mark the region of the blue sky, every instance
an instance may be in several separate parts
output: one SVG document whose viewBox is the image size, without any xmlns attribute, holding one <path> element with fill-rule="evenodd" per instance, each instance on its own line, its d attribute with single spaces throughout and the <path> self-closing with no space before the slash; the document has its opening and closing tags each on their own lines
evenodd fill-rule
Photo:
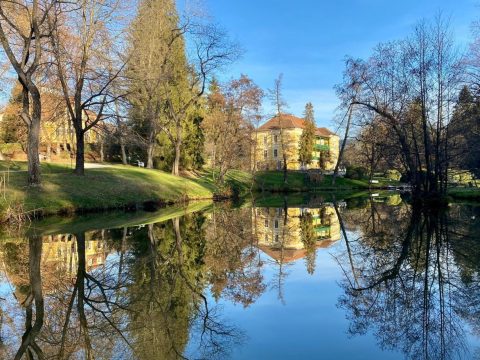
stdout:
<svg viewBox="0 0 480 360">
<path fill-rule="evenodd" d="M 274 80 L 280 72 L 284 74 L 284 96 L 289 105 L 288 111 L 298 116 L 302 115 L 305 103 L 310 101 L 315 105 L 317 125 L 333 127 L 332 122 L 334 111 L 338 103 L 333 88 L 341 79 L 345 55 L 366 58 L 378 42 L 399 39 L 409 34 L 416 22 L 423 18 L 432 19 L 440 11 L 446 16 L 450 18 L 451 28 L 459 47 L 466 48 L 471 39 L 470 29 L 473 21 L 480 18 L 480 0 L 429 0 L 302 0 L 292 1 L 270 0 L 204 0 L 204 5 L 211 16 L 227 30 L 233 39 L 237 40 L 246 51 L 243 57 L 224 74 L 225 78 L 236 77 L 243 73 L 247 74 L 263 89 L 271 88 Z M 265 103 L 265 112 L 271 112 L 268 99 Z"/>
</svg>

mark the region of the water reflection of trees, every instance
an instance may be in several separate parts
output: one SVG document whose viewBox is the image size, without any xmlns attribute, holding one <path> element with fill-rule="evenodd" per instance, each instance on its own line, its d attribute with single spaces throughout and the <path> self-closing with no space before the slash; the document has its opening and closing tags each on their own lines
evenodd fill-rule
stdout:
<svg viewBox="0 0 480 360">
<path fill-rule="evenodd" d="M 402 351 L 408 359 L 448 359 L 461 358 L 467 351 L 464 321 L 469 322 L 478 334 L 479 324 L 479 271 L 480 248 L 478 244 L 476 215 L 466 214 L 464 208 L 454 207 L 447 212 L 431 209 L 412 208 L 407 206 L 390 207 L 373 203 L 363 210 L 346 212 L 343 219 L 347 228 L 360 231 L 361 237 L 348 239 L 350 253 L 338 258 L 346 275 L 342 285 L 346 294 L 340 298 L 340 305 L 347 310 L 350 323 L 349 333 L 353 335 L 363 334 L 370 330 L 374 332 L 382 349 L 396 349 Z"/>
<path fill-rule="evenodd" d="M 195 354 L 205 358 L 224 357 L 232 345 L 241 340 L 241 333 L 227 324 L 220 311 L 203 295 L 207 286 L 217 287 L 222 293 L 233 294 L 248 306 L 263 290 L 261 278 L 253 265 L 249 274 L 246 270 L 245 261 L 252 261 L 246 245 L 251 239 L 251 231 L 247 240 L 238 235 L 238 247 L 229 252 L 222 248 L 222 234 L 206 236 L 206 230 L 215 230 L 211 220 L 206 222 L 203 214 L 193 214 L 162 223 L 136 228 L 100 231 L 42 238 L 16 239 L 2 243 L 1 250 L 6 275 L 11 281 L 19 307 L 23 312 L 24 324 L 12 321 L 4 333 L 18 337 L 0 350 L 0 357 L 9 358 L 39 358 L 110 358 L 114 355 L 144 359 L 172 359 L 183 358 L 190 338 L 195 337 Z M 226 271 L 227 280 L 220 288 L 217 283 L 220 260 L 231 265 Z M 45 249 L 52 241 L 62 243 L 46 254 Z M 100 258 L 100 254 L 111 253 L 107 262 Z M 74 271 L 67 271 L 66 263 L 73 264 Z M 2 311 L 8 313 L 9 309 L 2 303 Z"/>
<path fill-rule="evenodd" d="M 256 301 L 260 295 L 264 292 L 266 287 L 263 281 L 262 270 L 263 263 L 259 255 L 258 245 L 254 230 L 252 229 L 251 210 L 247 208 L 237 209 L 223 207 L 214 210 L 209 214 L 210 218 L 206 228 L 206 234 L 207 248 L 205 260 L 209 270 L 209 279 L 214 297 L 218 299 L 223 297 L 247 307 Z"/>
</svg>

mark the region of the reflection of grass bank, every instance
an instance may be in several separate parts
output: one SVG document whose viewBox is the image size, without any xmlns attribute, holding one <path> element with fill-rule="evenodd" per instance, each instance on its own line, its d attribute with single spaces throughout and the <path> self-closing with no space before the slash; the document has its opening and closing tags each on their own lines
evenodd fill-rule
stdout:
<svg viewBox="0 0 480 360">
<path fill-rule="evenodd" d="M 264 193 L 255 195 L 254 205 L 261 207 L 282 207 L 286 204 L 289 206 L 298 206 L 315 207 L 327 202 L 341 201 L 348 200 L 354 201 L 356 199 L 367 200 L 369 196 L 369 193 L 365 191 L 358 192 L 350 191 L 342 191 L 338 192 L 323 192 L 280 194 L 274 194 Z"/>
<path fill-rule="evenodd" d="M 447 191 L 449 196 L 454 198 L 455 199 L 465 200 L 480 201 L 480 188 L 464 188 L 459 187 L 455 188 L 451 188 Z"/>
<path fill-rule="evenodd" d="M 206 210 L 212 205 L 212 201 L 197 201 L 185 206 L 172 206 L 153 212 L 120 212 L 116 211 L 102 214 L 88 214 L 80 216 L 66 217 L 55 216 L 32 222 L 28 228 L 27 234 L 46 235 L 60 234 L 67 233 L 71 234 L 102 229 L 111 229 L 144 225 L 162 222 L 194 212 Z"/>
<path fill-rule="evenodd" d="M 389 191 L 378 191 L 374 194 L 367 191 L 347 191 L 323 192 L 319 192 L 283 194 L 257 194 L 254 203 L 255 206 L 264 207 L 275 207 L 277 208 L 284 207 L 286 203 L 288 207 L 297 207 L 301 206 L 314 208 L 320 206 L 325 203 L 331 203 L 336 202 L 340 203 L 345 202 L 348 208 L 361 208 L 367 206 L 369 202 L 378 203 L 383 203 L 390 206 L 396 206 L 402 203 L 401 193 Z"/>
</svg>

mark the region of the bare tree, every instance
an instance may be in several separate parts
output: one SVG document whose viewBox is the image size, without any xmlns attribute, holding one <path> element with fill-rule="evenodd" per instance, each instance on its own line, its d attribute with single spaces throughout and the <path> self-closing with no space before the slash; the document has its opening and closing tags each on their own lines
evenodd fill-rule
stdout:
<svg viewBox="0 0 480 360">
<path fill-rule="evenodd" d="M 84 175 L 85 134 L 101 121 L 105 121 L 109 116 L 107 110 L 114 104 L 119 94 L 114 94 L 112 90 L 122 71 L 124 63 L 119 54 L 121 50 L 115 49 L 115 44 L 121 44 L 120 37 L 122 29 L 121 24 L 118 20 L 121 2 L 117 0 L 102 1 L 94 0 L 86 0 L 79 3 L 57 2 L 55 8 L 55 14 L 48 17 L 50 30 L 52 34 L 51 39 L 52 52 L 68 115 L 74 127 L 76 140 L 76 160 L 74 173 L 78 175 Z"/>
<path fill-rule="evenodd" d="M 449 35 L 448 25 L 440 15 L 432 24 L 423 21 L 418 24 L 409 38 L 377 46 L 371 58 L 366 61 L 354 59 L 348 59 L 345 79 L 342 85 L 338 87 L 338 93 L 346 109 L 355 106 L 356 110 L 368 119 L 378 119 L 388 128 L 398 144 L 406 172 L 418 195 L 438 196 L 445 193 L 449 158 L 447 142 L 448 136 L 448 126 L 452 110 L 449 104 L 452 95 L 459 84 L 461 69 Z"/>
<path fill-rule="evenodd" d="M 269 93 L 272 104 L 275 108 L 275 115 L 277 119 L 278 123 L 278 127 L 280 138 L 280 143 L 282 151 L 283 167 L 282 165 L 283 173 L 283 178 L 285 185 L 287 182 L 288 170 L 289 148 L 290 145 L 285 132 L 284 127 L 282 120 L 285 113 L 285 109 L 287 106 L 287 104 L 283 97 L 282 91 L 283 83 L 283 74 L 280 74 L 277 79 L 274 80 L 274 88 L 269 90 Z"/>
<path fill-rule="evenodd" d="M 46 21 L 56 1 L 21 1 L 1 1 L 0 6 L 0 42 L 9 61 L 16 73 L 22 88 L 22 109 L 20 115 L 28 129 L 27 151 L 28 165 L 28 182 L 30 186 L 40 185 L 39 135 L 42 109 L 40 92 L 37 81 L 37 76 L 42 66 L 44 49 L 42 43 L 49 34 L 46 28 Z"/>
<path fill-rule="evenodd" d="M 250 153 L 252 138 L 253 123 L 259 116 L 259 111 L 263 95 L 263 91 L 249 78 L 244 74 L 238 79 L 232 80 L 226 86 L 222 94 L 219 89 L 213 89 L 209 97 L 208 105 L 209 109 L 203 123 L 204 128 L 207 140 L 207 146 L 211 147 L 212 151 L 212 165 L 215 170 L 218 165 L 218 182 L 223 183 L 227 171 L 233 168 L 250 168 L 250 164 L 251 158 Z"/>
</svg>

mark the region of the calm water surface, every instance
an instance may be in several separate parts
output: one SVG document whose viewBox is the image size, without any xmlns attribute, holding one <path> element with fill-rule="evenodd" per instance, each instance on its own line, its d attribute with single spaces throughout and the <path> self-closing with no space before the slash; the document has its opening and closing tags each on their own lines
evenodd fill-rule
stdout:
<svg viewBox="0 0 480 360">
<path fill-rule="evenodd" d="M 156 213 L 112 214 L 66 219 L 49 219 L 21 229 L 4 230 L 0 243 L 0 358 L 7 359 L 307 359 L 480 359 L 480 207 L 472 205 L 451 205 L 448 211 L 415 208 L 402 201 L 399 194 L 349 200 L 325 199 L 320 196 L 302 199 L 274 198 L 236 206 L 198 203 L 184 209 L 165 209 Z"/>
</svg>

